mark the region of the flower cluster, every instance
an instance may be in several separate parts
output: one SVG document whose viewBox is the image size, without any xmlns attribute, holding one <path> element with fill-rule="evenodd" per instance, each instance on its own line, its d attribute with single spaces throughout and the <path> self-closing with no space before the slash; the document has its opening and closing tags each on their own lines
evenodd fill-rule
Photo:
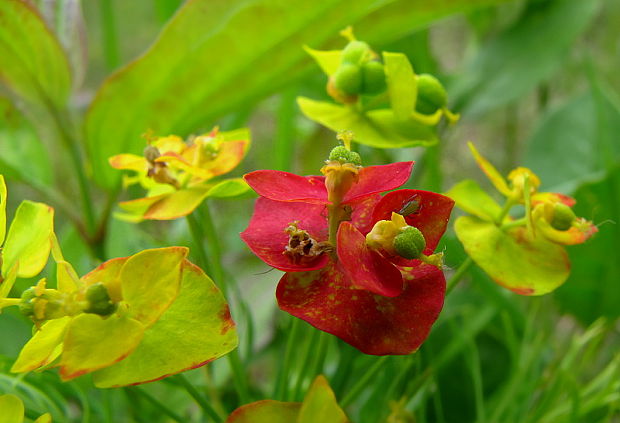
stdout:
<svg viewBox="0 0 620 423">
<path fill-rule="evenodd" d="M 187 142 L 175 135 L 151 138 L 142 156 L 131 154 L 122 154 L 111 157 L 109 161 L 113 168 L 135 171 L 137 175 L 125 179 L 125 185 L 139 183 L 148 190 L 146 197 L 119 203 L 125 214 L 119 215 L 125 219 L 138 222 L 144 219 L 169 220 L 188 215 L 207 197 L 234 197 L 246 192 L 248 188 L 242 179 L 229 179 L 221 181 L 213 181 L 216 177 L 229 172 L 237 166 L 245 155 L 249 146 L 249 131 L 243 130 L 221 132 L 216 128 L 210 133 L 190 138 Z"/>
<path fill-rule="evenodd" d="M 470 148 L 477 163 L 495 187 L 507 199 L 501 207 L 472 180 L 461 181 L 446 194 L 455 200 L 456 205 L 474 216 L 464 216 L 457 219 L 455 225 L 456 234 L 470 257 L 498 283 L 520 294 L 527 295 L 542 295 L 555 289 L 567 279 L 571 267 L 564 245 L 581 244 L 599 230 L 592 222 L 576 216 L 572 209 L 575 199 L 559 193 L 539 192 L 540 180 L 530 169 L 520 167 L 511 171 L 506 179 L 469 143 Z M 520 218 L 513 218 L 509 213 L 515 205 L 523 206 L 526 214 Z"/>
<path fill-rule="evenodd" d="M 334 148 L 322 170 L 323 176 L 300 176 L 290 173 L 271 170 L 260 170 L 245 175 L 245 180 L 259 195 L 251 221 L 241 236 L 253 252 L 267 264 L 286 272 L 277 287 L 277 297 L 280 308 L 322 330 L 335 335 L 367 354 L 382 355 L 412 353 L 423 342 L 442 308 L 445 292 L 445 281 L 441 268 L 441 255 L 433 253 L 446 227 L 454 203 L 450 198 L 427 191 L 400 189 L 381 197 L 380 193 L 397 188 L 408 180 L 413 162 L 404 162 L 378 166 L 362 167 L 358 154 L 350 151 L 346 145 Z"/>
</svg>

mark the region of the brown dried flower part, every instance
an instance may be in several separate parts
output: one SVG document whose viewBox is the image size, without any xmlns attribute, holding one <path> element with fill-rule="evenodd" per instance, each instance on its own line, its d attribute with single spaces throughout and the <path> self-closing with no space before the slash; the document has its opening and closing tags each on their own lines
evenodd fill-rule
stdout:
<svg viewBox="0 0 620 423">
<path fill-rule="evenodd" d="M 307 231 L 298 228 L 299 221 L 293 221 L 285 228 L 285 232 L 289 235 L 289 241 L 283 253 L 289 257 L 294 264 L 305 264 L 310 263 L 315 260 L 325 252 L 333 251 L 333 248 L 329 242 L 324 241 L 318 242 L 310 236 Z"/>
</svg>

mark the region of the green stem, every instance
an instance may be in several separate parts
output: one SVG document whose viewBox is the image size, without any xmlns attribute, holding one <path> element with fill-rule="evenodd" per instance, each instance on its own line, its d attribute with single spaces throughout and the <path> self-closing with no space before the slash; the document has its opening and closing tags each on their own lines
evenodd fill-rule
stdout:
<svg viewBox="0 0 620 423">
<path fill-rule="evenodd" d="M 216 231 L 208 203 L 204 201 L 201 207 L 203 213 L 201 213 L 202 221 L 205 224 L 202 226 L 209 248 L 212 274 L 210 276 L 214 279 L 225 295 L 228 295 L 228 287 L 224 279 L 224 272 L 221 261 L 222 254 L 222 250 L 218 235 Z"/>
<path fill-rule="evenodd" d="M 511 198 L 510 198 L 506 200 L 506 201 L 495 221 L 496 225 L 501 225 L 504 219 L 507 215 L 512 207 L 515 203 Z"/>
<path fill-rule="evenodd" d="M 473 262 L 472 258 L 468 256 L 466 260 L 462 262 L 450 279 L 448 280 L 446 290 L 446 296 L 453 290 L 462 279 L 464 275 L 469 269 Z"/>
<path fill-rule="evenodd" d="M 246 404 L 251 401 L 249 391 L 247 380 L 238 351 L 238 349 L 235 349 L 226 356 L 232 371 L 233 379 L 236 389 L 240 399 L 241 404 Z"/>
<path fill-rule="evenodd" d="M 287 389 L 288 376 L 290 369 L 293 350 L 297 342 L 298 335 L 300 331 L 300 319 L 291 316 L 292 320 L 282 364 L 279 369 L 279 373 L 274 392 L 274 399 L 279 400 L 285 399 L 284 394 Z"/>
<path fill-rule="evenodd" d="M 217 423 L 223 422 L 225 417 L 219 415 L 216 411 L 197 390 L 187 379 L 184 375 L 180 374 L 174 377 L 184 388 L 188 393 L 198 404 L 206 414 L 208 414 L 213 421 Z"/>
<path fill-rule="evenodd" d="M 527 217 L 525 217 L 518 219 L 514 220 L 502 225 L 501 228 L 502 230 L 506 230 L 514 227 L 526 225 L 528 221 Z"/>
<path fill-rule="evenodd" d="M 166 406 L 142 388 L 136 387 L 132 387 L 128 388 L 125 388 L 140 395 L 153 405 L 160 411 L 175 421 L 179 423 L 185 423 L 187 420 L 181 417 Z"/>
<path fill-rule="evenodd" d="M 117 67 L 119 63 L 119 57 L 118 42 L 116 32 L 116 22 L 112 5 L 112 0 L 103 0 L 101 3 L 101 8 L 102 30 L 104 56 L 108 69 L 113 69 Z"/>
<path fill-rule="evenodd" d="M 188 215 L 187 214 L 186 219 L 190 233 L 193 239 L 195 248 L 196 254 L 198 258 L 199 266 L 204 269 L 207 274 L 211 276 L 213 272 L 212 271 L 207 254 L 203 244 L 203 234 L 199 223 L 193 213 L 192 213 Z"/>
<path fill-rule="evenodd" d="M 320 331 L 313 330 L 311 336 L 307 338 L 307 341 L 304 347 L 304 351 L 300 361 L 299 361 L 301 368 L 299 372 L 297 380 L 293 392 L 292 399 L 297 400 L 300 395 L 304 380 L 305 380 L 306 372 L 309 367 L 310 357 L 318 338 L 320 335 Z"/>
<path fill-rule="evenodd" d="M 390 356 L 383 356 L 376 360 L 375 362 L 357 382 L 345 396 L 341 401 L 340 404 L 343 408 L 349 405 L 358 395 L 364 388 L 368 386 L 368 382 L 377 374 L 389 357 Z"/>
</svg>

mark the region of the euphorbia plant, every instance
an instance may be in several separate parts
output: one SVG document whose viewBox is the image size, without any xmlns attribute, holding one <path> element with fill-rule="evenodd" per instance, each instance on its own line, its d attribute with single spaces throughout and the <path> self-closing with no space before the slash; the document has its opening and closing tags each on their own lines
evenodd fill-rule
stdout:
<svg viewBox="0 0 620 423">
<path fill-rule="evenodd" d="M 435 76 L 428 74 L 416 75 L 406 55 L 400 53 L 384 52 L 380 56 L 365 42 L 356 40 L 350 28 L 341 32 L 349 41 L 343 50 L 319 51 L 306 47 L 307 52 L 313 57 L 328 77 L 327 92 L 338 104 L 313 100 L 303 97 L 298 97 L 298 103 L 303 113 L 309 118 L 336 131 L 347 129 L 355 132 L 358 143 L 384 148 L 405 147 L 419 145 L 432 145 L 438 141 L 433 127 L 445 116 L 452 123 L 458 120 L 458 115 L 453 114 L 447 107 L 447 94 L 445 89 Z"/>
<path fill-rule="evenodd" d="M 221 293 L 201 270 L 186 260 L 187 248 L 174 247 L 146 250 L 129 257 L 109 260 L 81 278 L 77 276 L 71 265 L 64 260 L 56 240 L 52 237 L 53 255 L 57 265 L 57 288 L 48 288 L 45 279 L 23 293 L 19 305 L 21 311 L 35 322 L 37 329 L 32 338 L 23 348 L 12 368 L 12 372 L 25 372 L 59 365 L 61 379 L 66 380 L 88 373 L 93 373 L 94 383 L 100 387 L 120 386 L 151 381 L 203 365 L 231 351 L 238 343 L 235 325 L 230 316 L 228 307 Z M 183 348 L 183 354 L 178 354 L 178 348 Z"/>
<path fill-rule="evenodd" d="M 517 293 L 525 295 L 541 295 L 554 290 L 568 278 L 570 265 L 564 245 L 581 244 L 599 230 L 593 223 L 583 218 L 577 218 L 571 208 L 575 203 L 575 199 L 559 193 L 539 192 L 540 180 L 530 169 L 520 167 L 511 171 L 507 181 L 491 163 L 479 154 L 471 142 L 469 146 L 478 164 L 498 191 L 507 199 L 501 207 L 472 180 L 465 180 L 455 186 L 446 194 L 455 200 L 457 206 L 473 215 L 460 217 L 455 222 L 456 233 L 471 258 L 498 283 Z M 509 213 L 513 206 L 523 205 L 525 212 L 521 218 L 513 218 Z"/>
<path fill-rule="evenodd" d="M 408 189 L 393 191 L 384 196 L 379 193 L 397 188 L 408 180 L 414 162 L 404 162 L 378 166 L 362 167 L 360 156 L 350 150 L 349 139 L 345 137 L 345 145 L 333 148 L 322 170 L 323 176 L 300 176 L 290 173 L 271 170 L 260 170 L 245 175 L 245 180 L 259 195 L 251 221 L 241 237 L 258 257 L 269 265 L 286 272 L 278 284 L 277 295 L 280 308 L 322 330 L 335 335 L 369 355 L 408 354 L 416 350 L 427 336 L 443 305 L 445 281 L 441 268 L 441 255 L 433 253 L 446 227 L 454 203 L 450 198 L 431 192 Z"/>
<path fill-rule="evenodd" d="M 122 154 L 111 157 L 109 161 L 114 168 L 134 171 L 136 176 L 124 179 L 126 184 L 139 183 L 148 190 L 146 197 L 120 203 L 120 207 L 127 213 L 120 215 L 128 220 L 139 221 L 144 219 L 169 220 L 188 215 L 207 197 L 233 197 L 241 194 L 249 189 L 242 179 L 215 180 L 213 179 L 234 169 L 244 157 L 250 144 L 249 132 L 245 129 L 223 132 L 216 128 L 209 133 L 189 138 L 187 142 L 175 135 L 149 138 L 143 156 L 131 154 Z"/>
</svg>

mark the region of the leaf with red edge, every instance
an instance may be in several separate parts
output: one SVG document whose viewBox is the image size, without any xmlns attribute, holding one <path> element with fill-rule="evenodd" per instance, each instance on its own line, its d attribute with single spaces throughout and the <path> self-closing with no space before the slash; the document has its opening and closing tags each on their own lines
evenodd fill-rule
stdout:
<svg viewBox="0 0 620 423">
<path fill-rule="evenodd" d="M 441 311 L 445 294 L 445 279 L 442 272 L 435 267 L 427 265 L 404 270 L 405 289 L 401 295 L 391 298 L 376 295 L 364 290 L 355 289 L 342 270 L 331 261 L 324 269 L 308 272 L 297 272 L 285 274 L 279 283 L 276 295 L 281 309 L 309 323 L 319 329 L 337 336 L 366 354 L 377 355 L 400 355 L 412 353 L 422 344 Z"/>
<path fill-rule="evenodd" d="M 50 320 L 43 325 L 24 346 L 20 352 L 18 357 L 11 369 L 11 372 L 18 373 L 26 372 L 38 369 L 54 361 L 62 351 L 62 343 L 68 325 L 71 319 L 67 316 L 58 319 Z"/>
<path fill-rule="evenodd" d="M 346 194 L 343 200 L 343 204 L 348 204 L 372 194 L 388 191 L 397 188 L 406 183 L 410 176 L 414 162 L 398 162 L 386 165 L 370 166 L 362 168 L 359 173 L 357 181 Z"/>
<path fill-rule="evenodd" d="M 452 199 L 443 195 L 427 191 L 408 189 L 403 189 L 387 193 L 376 206 L 373 212 L 372 220 L 376 222 L 380 220 L 390 220 L 392 212 L 398 213 L 403 215 L 408 225 L 418 228 L 424 235 L 426 242 L 425 254 L 431 254 L 435 249 L 446 229 L 454 203 Z"/>
<path fill-rule="evenodd" d="M 272 200 L 290 202 L 302 202 L 320 204 L 327 204 L 327 190 L 325 186 L 323 178 L 310 176 L 306 177 L 287 172 L 272 170 L 259 170 L 244 175 L 245 181 L 261 196 Z"/>
<path fill-rule="evenodd" d="M 182 278 L 179 294 L 173 303 L 153 326 L 145 331 L 143 339 L 135 350 L 125 359 L 111 366 L 95 372 L 93 376 L 96 387 L 113 387 L 148 382 L 187 370 L 201 366 L 222 356 L 236 347 L 238 343 L 236 328 L 223 295 L 213 282 L 200 268 L 185 260 L 182 266 Z"/>
<path fill-rule="evenodd" d="M 298 220 L 298 228 L 306 230 L 311 237 L 317 241 L 327 240 L 327 211 L 324 205 L 290 202 L 275 201 L 265 198 L 259 198 L 256 202 L 253 215 L 246 230 L 241 233 L 241 238 L 257 256 L 267 264 L 283 271 L 296 271 L 313 270 L 321 268 L 325 265 L 328 259 L 327 254 L 322 254 L 313 262 L 295 264 L 288 256 L 283 254 L 289 240 L 289 236 L 285 231 L 288 225 Z"/>
<path fill-rule="evenodd" d="M 468 255 L 493 279 L 499 284 L 521 295 L 541 295 L 552 291 L 564 283 L 568 277 L 570 269 L 570 263 L 565 249 L 561 246 L 546 240 L 540 236 L 532 238 L 525 227 L 519 227 L 506 231 L 499 228 L 494 224 L 471 216 L 465 216 L 457 219 L 455 223 L 455 230 Z"/>
<path fill-rule="evenodd" d="M 72 319 L 68 326 L 64 341 L 63 351 L 60 363 L 60 375 L 63 380 L 68 380 L 111 365 L 121 360 L 130 354 L 138 345 L 142 339 L 145 328 L 140 322 L 127 316 L 110 315 L 106 318 L 93 314 L 83 313 Z"/>
<path fill-rule="evenodd" d="M 292 423 L 296 422 L 301 407 L 301 403 L 283 402 L 271 400 L 262 400 L 239 407 L 226 419 L 226 423 Z"/>
<path fill-rule="evenodd" d="M 123 170 L 131 170 L 142 173 L 146 174 L 147 168 L 147 162 L 144 157 L 133 154 L 119 154 L 109 158 L 109 164 L 116 169 Z"/>
<path fill-rule="evenodd" d="M 344 222 L 339 225 L 337 240 L 337 252 L 340 263 L 351 281 L 353 286 L 380 295 L 388 297 L 395 297 L 402 293 L 404 288 L 401 273 L 394 265 L 378 253 L 367 248 L 365 236 L 349 222 Z"/>
</svg>

